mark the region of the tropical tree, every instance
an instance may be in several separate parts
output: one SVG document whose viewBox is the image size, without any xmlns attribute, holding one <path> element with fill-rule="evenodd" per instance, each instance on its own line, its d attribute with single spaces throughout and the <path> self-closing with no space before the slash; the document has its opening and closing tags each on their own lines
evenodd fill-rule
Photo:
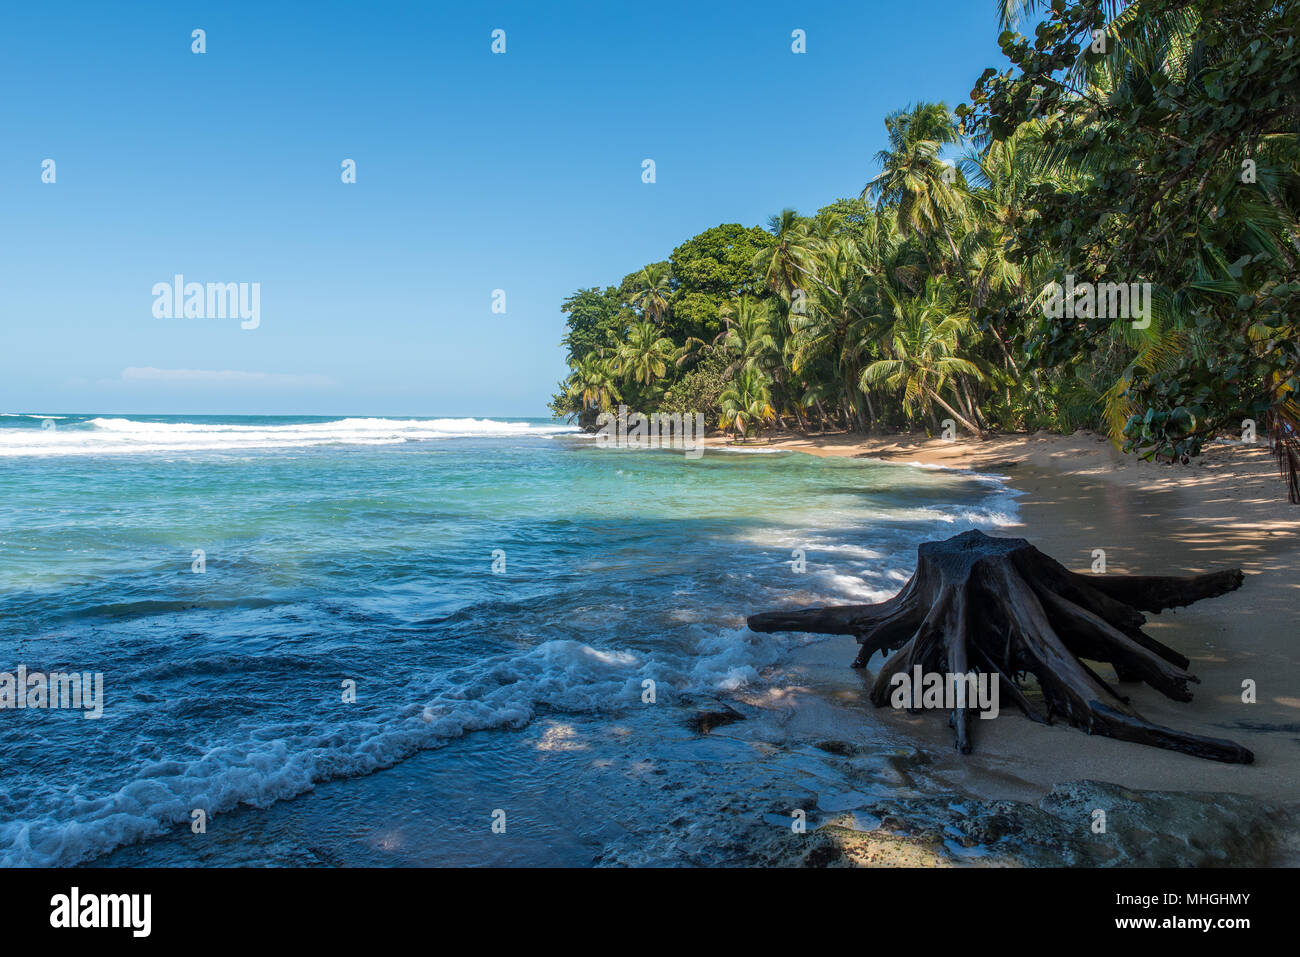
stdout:
<svg viewBox="0 0 1300 957">
<path fill-rule="evenodd" d="M 671 340 L 660 335 L 656 326 L 646 320 L 632 325 L 628 332 L 626 340 L 619 349 L 617 355 L 617 368 L 625 380 L 648 385 L 665 376 L 668 362 L 674 357 L 675 347 Z"/>
<path fill-rule="evenodd" d="M 1295 119 L 1300 113 L 1300 6 L 1266 0 L 1138 0 L 1134 2 L 1025 4 L 1042 13 L 1033 42 L 1009 30 L 999 39 L 1013 69 L 986 71 L 973 92 L 971 106 L 958 110 L 968 133 L 1004 141 L 1028 123 L 1038 123 L 1056 161 L 1076 176 L 1071 183 L 1043 182 L 1031 195 L 1035 216 L 1018 225 L 1015 255 L 1051 261 L 1055 280 L 1064 274 L 1147 283 L 1165 298 L 1161 335 L 1199 341 L 1196 348 L 1168 349 L 1127 364 L 1151 343 L 1131 343 L 1115 317 L 1095 315 L 1035 324 L 1025 345 L 1037 368 L 1049 370 L 1084 362 L 1103 367 L 1115 356 L 1124 373 L 1111 394 L 1132 410 L 1121 428 L 1126 449 L 1173 459 L 1197 454 L 1207 439 L 1250 418 L 1269 432 L 1287 474 L 1292 499 L 1300 502 L 1300 422 L 1293 413 L 1294 390 L 1300 383 L 1300 337 L 1296 336 L 1297 209 L 1300 185 Z"/>
<path fill-rule="evenodd" d="M 879 208 L 888 205 L 895 209 L 899 230 L 904 235 L 928 236 L 942 232 L 954 262 L 959 260 L 958 250 L 949 228 L 949 221 L 963 215 L 963 200 L 955 167 L 943 161 L 940 155 L 942 147 L 959 142 L 955 117 L 945 104 L 924 102 L 889 115 L 885 120 L 889 146 L 875 156 L 882 171 L 863 188 L 863 198 L 874 197 Z"/>
<path fill-rule="evenodd" d="M 777 345 L 773 335 L 772 316 L 772 307 L 769 301 L 757 301 L 747 295 L 723 304 L 719 311 L 725 323 L 725 330 L 718 336 L 717 343 L 722 345 L 732 360 L 727 369 L 729 375 L 742 368 L 757 368 L 766 372 L 777 359 Z"/>
<path fill-rule="evenodd" d="M 608 412 L 621 397 L 616 374 L 613 370 L 609 361 L 595 353 L 590 353 L 578 361 L 566 382 L 566 391 L 569 396 L 580 401 L 584 409 L 594 409 Z"/>
<path fill-rule="evenodd" d="M 636 285 L 628 303 L 643 316 L 661 328 L 664 324 L 670 308 L 670 302 L 673 292 L 670 266 L 666 261 L 645 266 L 636 276 L 635 281 Z"/>
<path fill-rule="evenodd" d="M 880 383 L 900 393 L 904 410 L 910 414 L 930 412 L 932 404 L 937 404 L 968 430 L 983 436 L 984 430 L 973 420 L 973 411 L 960 412 L 943 397 L 944 388 L 954 390 L 954 400 L 961 404 L 963 399 L 957 392 L 960 386 L 960 377 L 982 378 L 978 365 L 956 354 L 960 347 L 960 335 L 967 320 L 965 316 L 951 311 L 945 300 L 941 284 L 936 280 L 929 280 L 923 297 L 891 296 L 894 318 L 885 347 L 887 357 L 874 361 L 861 372 L 861 385 L 864 390 Z"/>
<path fill-rule="evenodd" d="M 820 242 L 811 229 L 809 221 L 798 216 L 795 210 L 787 208 L 778 215 L 770 217 L 768 228 L 775 240 L 773 244 L 762 249 L 755 255 L 754 266 L 766 287 L 788 299 L 796 297 L 796 292 L 805 286 Z"/>
<path fill-rule="evenodd" d="M 756 435 L 760 435 L 764 424 L 773 421 L 775 417 L 767 381 L 757 369 L 747 367 L 739 373 L 720 397 L 721 415 L 720 424 L 723 429 L 731 429 L 740 436 L 747 437 L 751 431 Z"/>
</svg>

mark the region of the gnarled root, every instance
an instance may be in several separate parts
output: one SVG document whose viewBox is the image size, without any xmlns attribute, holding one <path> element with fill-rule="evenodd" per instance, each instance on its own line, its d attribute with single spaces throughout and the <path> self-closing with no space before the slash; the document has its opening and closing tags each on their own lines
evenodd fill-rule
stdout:
<svg viewBox="0 0 1300 957">
<path fill-rule="evenodd" d="M 1251 763 L 1253 753 L 1234 742 L 1184 733 L 1147 722 L 1082 659 L 1110 663 L 1121 681 L 1143 681 L 1174 700 L 1191 701 L 1190 684 L 1197 682 L 1186 657 L 1143 633 L 1144 611 L 1156 612 L 1233 591 L 1244 582 L 1240 569 L 1190 577 L 1086 576 L 1071 572 L 1021 539 L 993 538 L 973 530 L 943 541 L 920 545 L 916 573 L 899 594 L 886 602 L 757 614 L 747 620 L 754 631 L 799 631 L 855 635 L 862 646 L 853 665 L 861 669 L 878 650 L 888 655 L 870 691 L 873 705 L 885 705 L 898 675 L 911 676 L 919 665 L 923 674 L 986 674 L 1030 719 L 1049 723 L 1055 715 L 1093 733 L 1231 763 Z M 959 751 L 971 751 L 971 704 L 958 700 L 950 715 Z M 1033 673 L 1042 691 L 1045 710 L 1036 709 L 1019 687 L 1020 677 Z"/>
</svg>

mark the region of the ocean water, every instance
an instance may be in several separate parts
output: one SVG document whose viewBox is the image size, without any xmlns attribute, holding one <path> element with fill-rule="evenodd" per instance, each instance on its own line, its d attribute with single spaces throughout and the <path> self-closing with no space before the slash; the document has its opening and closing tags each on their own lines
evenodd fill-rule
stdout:
<svg viewBox="0 0 1300 957">
<path fill-rule="evenodd" d="M 792 650 L 815 636 L 751 634 L 743 616 L 791 603 L 882 600 L 907 580 L 919 541 L 1014 520 L 1014 496 L 993 477 L 867 461 L 711 450 L 695 461 L 678 452 L 602 449 L 567 425 L 541 420 L 44 415 L 38 412 L 0 415 L 0 672 L 102 672 L 105 714 L 93 721 L 72 710 L 0 710 L 0 863 L 12 866 L 103 862 L 192 863 L 192 812 L 204 810 L 211 828 L 202 863 L 543 863 L 591 860 L 613 841 L 608 818 L 629 799 L 603 770 L 618 763 L 591 741 L 615 741 L 639 762 L 677 745 L 716 749 L 681 787 L 752 789 L 755 764 L 720 737 L 699 745 L 681 728 L 698 703 L 760 692 Z M 578 780 L 587 791 L 562 826 L 571 854 L 549 837 L 479 847 L 466 859 L 449 839 L 409 837 L 424 854 L 376 858 L 382 840 L 357 837 L 358 822 L 413 791 L 442 834 L 454 834 L 527 789 L 572 790 Z M 212 837 L 224 820 L 243 837 L 237 843 Z M 655 683 L 654 719 L 646 719 L 645 682 Z M 538 753 L 562 755 L 551 772 L 538 767 Z M 667 816 L 671 808 L 649 803 L 641 817 Z"/>
</svg>

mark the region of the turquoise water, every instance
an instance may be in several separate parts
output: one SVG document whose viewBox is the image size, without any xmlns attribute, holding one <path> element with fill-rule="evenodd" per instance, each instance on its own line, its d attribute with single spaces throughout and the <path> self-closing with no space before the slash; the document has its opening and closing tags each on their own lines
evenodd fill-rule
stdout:
<svg viewBox="0 0 1300 957">
<path fill-rule="evenodd" d="M 274 815 L 278 802 L 374 775 L 416 758 L 451 791 L 472 794 L 475 765 L 447 743 L 486 732 L 505 749 L 557 716 L 600 727 L 626 724 L 652 754 L 658 731 L 629 722 L 651 680 L 666 723 L 693 700 L 763 687 L 765 673 L 808 636 L 756 635 L 743 628 L 743 615 L 789 603 L 882 599 L 910 575 L 917 540 L 1007 521 L 1014 505 L 997 481 L 974 475 L 854 460 L 710 450 L 698 461 L 677 452 L 597 449 L 591 439 L 550 421 L 237 417 L 44 416 L 36 413 L 0 417 L 0 670 L 103 672 L 104 716 L 92 721 L 71 710 L 0 710 L 0 861 L 8 865 L 76 863 L 135 846 L 139 863 L 167 862 L 159 835 L 189 834 L 192 813 Z M 497 863 L 546 861 L 546 849 L 521 847 Z M 355 682 L 356 702 L 344 702 L 344 682 Z M 802 575 L 792 565 L 798 548 L 807 562 Z"/>
</svg>

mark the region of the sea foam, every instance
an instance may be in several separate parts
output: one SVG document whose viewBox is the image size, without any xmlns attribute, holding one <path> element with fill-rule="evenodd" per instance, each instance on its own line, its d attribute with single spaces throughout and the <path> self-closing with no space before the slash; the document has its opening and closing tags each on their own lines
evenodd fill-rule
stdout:
<svg viewBox="0 0 1300 957">
<path fill-rule="evenodd" d="M 191 422 L 155 422 L 101 416 L 75 425 L 50 429 L 0 428 L 0 457 L 135 454 L 301 448 L 328 445 L 376 446 L 411 442 L 471 438 L 544 437 L 577 432 L 575 426 L 469 418 L 415 419 L 357 418 L 280 425 Z"/>
</svg>

